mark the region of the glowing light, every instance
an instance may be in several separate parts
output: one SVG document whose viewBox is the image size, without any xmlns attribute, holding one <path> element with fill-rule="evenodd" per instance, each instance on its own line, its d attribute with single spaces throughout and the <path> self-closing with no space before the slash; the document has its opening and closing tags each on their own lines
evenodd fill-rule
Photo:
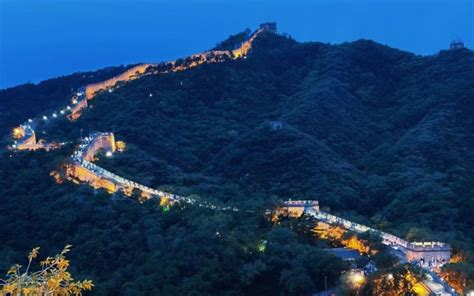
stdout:
<svg viewBox="0 0 474 296">
<path fill-rule="evenodd" d="M 263 251 L 264 253 L 266 249 L 266 245 L 267 241 L 265 240 L 263 240 L 259 242 L 257 246 L 258 251 L 263 253 Z"/>
<path fill-rule="evenodd" d="M 126 146 L 125 142 L 121 141 L 116 141 L 116 147 L 118 151 L 122 151 L 124 150 Z"/>
<path fill-rule="evenodd" d="M 152 97 L 154 95 L 151 93 L 150 92 L 149 97 Z"/>
<path fill-rule="evenodd" d="M 77 104 L 78 103 L 77 99 L 73 99 L 72 102 L 72 104 Z"/>
<path fill-rule="evenodd" d="M 55 113 L 53 113 L 52 116 L 53 118 L 57 118 L 57 114 Z"/>
<path fill-rule="evenodd" d="M 44 121 L 48 120 L 48 117 L 46 116 L 41 117 L 44 119 L 42 120 L 46 120 Z"/>
<path fill-rule="evenodd" d="M 110 89 L 108 91 L 109 93 L 113 93 L 111 92 L 114 90 Z"/>
<path fill-rule="evenodd" d="M 69 106 L 67 106 L 67 110 L 71 110 L 71 107 Z"/>
<path fill-rule="evenodd" d="M 62 110 L 61 109 L 60 114 L 65 114 L 65 112 L 66 111 Z"/>
<path fill-rule="evenodd" d="M 22 138 L 23 137 L 25 133 L 23 129 L 20 127 L 18 127 L 13 129 L 13 138 L 18 139 Z"/>
<path fill-rule="evenodd" d="M 392 276 L 394 275 L 390 273 L 390 274 L 387 275 L 387 279 L 391 280 L 395 277 Z"/>
<path fill-rule="evenodd" d="M 352 272 L 349 278 L 352 283 L 356 285 L 360 285 L 364 283 L 365 279 L 364 275 L 360 272 Z"/>
<path fill-rule="evenodd" d="M 32 119 L 28 119 L 28 122 L 31 123 L 34 121 Z"/>
<path fill-rule="evenodd" d="M 113 156 L 113 153 L 111 151 L 107 151 L 106 153 L 106 157 L 110 157 L 109 158 Z"/>
</svg>

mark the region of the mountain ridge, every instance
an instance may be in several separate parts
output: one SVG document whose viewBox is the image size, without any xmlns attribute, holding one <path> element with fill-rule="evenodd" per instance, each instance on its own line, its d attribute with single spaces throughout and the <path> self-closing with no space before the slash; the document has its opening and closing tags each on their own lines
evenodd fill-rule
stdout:
<svg viewBox="0 0 474 296">
<path fill-rule="evenodd" d="M 52 123 L 46 137 L 54 139 L 77 139 L 81 130 L 114 131 L 118 139 L 127 141 L 127 149 L 123 155 L 99 159 L 99 164 L 132 179 L 140 177 L 146 185 L 183 194 L 191 194 L 232 204 L 240 203 L 258 208 L 282 198 L 318 199 L 325 207 L 404 237 L 441 239 L 460 249 L 471 251 L 473 238 L 469 231 L 474 225 L 474 221 L 467 215 L 474 210 L 472 189 L 474 161 L 474 154 L 468 149 L 474 141 L 472 118 L 474 90 L 472 64 L 474 53 L 469 50 L 443 51 L 437 56 L 421 57 L 364 40 L 334 46 L 320 43 L 299 43 L 289 38 L 273 34 L 263 34 L 257 38 L 246 59 L 230 60 L 223 63 L 205 64 L 180 72 L 150 75 L 125 83 L 111 92 L 99 92 L 90 103 L 89 109 L 75 123 L 62 120 Z M 41 154 L 48 159 L 38 163 L 43 166 L 58 166 L 72 148 L 67 146 L 58 151 Z M 59 192 L 69 190 L 72 196 L 88 189 L 66 185 L 55 185 L 50 178 L 40 181 L 42 188 L 60 187 Z M 31 172 L 38 161 L 33 155 L 25 153 L 26 171 Z M 142 238 L 135 229 L 134 235 L 152 245 L 161 238 L 154 232 Z M 140 211 L 155 213 L 145 205 L 145 211 L 131 205 L 127 211 L 136 221 Z M 5 167 L 15 167 L 19 159 L 3 159 Z M 113 202 L 104 198 L 100 203 L 113 212 Z M 14 207 L 15 201 L 5 200 L 4 208 Z M 94 203 L 84 197 L 75 203 Z M 21 175 L 18 181 L 35 183 Z M 27 193 L 21 192 L 19 200 L 27 200 Z M 2 178 L 10 180 L 9 172 L 3 171 Z M 64 202 L 60 194 L 54 191 L 59 203 Z M 10 188 L 5 188 L 4 197 L 11 194 Z M 114 231 L 127 222 L 108 218 L 121 224 Z M 13 234 L 8 232 L 3 235 L 11 238 Z M 27 211 L 37 214 L 36 208 Z M 199 222 L 192 220 L 193 228 Z M 180 219 L 172 217 L 174 224 Z M 39 200 L 48 198 L 39 195 Z"/>
</svg>

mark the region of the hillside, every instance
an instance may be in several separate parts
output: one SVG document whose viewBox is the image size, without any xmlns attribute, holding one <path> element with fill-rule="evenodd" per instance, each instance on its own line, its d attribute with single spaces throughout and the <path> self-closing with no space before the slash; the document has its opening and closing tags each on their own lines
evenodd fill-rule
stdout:
<svg viewBox="0 0 474 296">
<path fill-rule="evenodd" d="M 89 109 L 75 122 L 60 120 L 52 124 L 45 137 L 49 139 L 78 139 L 81 130 L 114 131 L 116 137 L 127 142 L 127 151 L 112 158 L 100 158 L 100 164 L 122 175 L 148 185 L 227 204 L 259 209 L 287 198 L 318 199 L 321 205 L 351 218 L 404 237 L 443 240 L 469 254 L 474 244 L 474 191 L 474 153 L 471 148 L 474 143 L 474 53 L 467 49 L 441 52 L 433 56 L 419 56 L 365 40 L 335 45 L 314 42 L 304 43 L 266 32 L 256 39 L 247 58 L 200 66 L 181 72 L 151 75 L 126 83 L 112 92 L 103 92 L 95 97 Z M 270 230 L 259 215 L 214 213 L 189 208 L 162 214 L 152 203 L 138 204 L 68 183 L 57 185 L 48 173 L 58 168 L 71 152 L 72 144 L 52 152 L 22 152 L 9 157 L 9 152 L 2 152 L 0 163 L 1 228 L 0 267 L 4 268 L 33 245 L 42 244 L 54 249 L 69 243 L 77 246 L 78 269 L 101 284 L 98 294 L 143 292 L 149 280 L 157 285 L 146 293 L 182 294 L 193 289 L 202 294 L 213 294 L 225 291 L 230 295 L 275 292 L 264 284 L 278 281 L 287 294 L 297 294 L 281 274 L 291 277 L 287 267 L 297 265 L 300 274 L 316 277 L 331 273 L 331 283 L 344 264 L 303 244 L 287 229 Z M 27 85 L 0 91 L 1 127 L 4 135 L 17 124 L 16 119 L 29 117 L 63 103 L 72 88 L 111 77 L 124 68 L 97 73 L 86 81 L 77 74 L 33 86 Z M 268 259 L 247 251 L 263 238 L 279 246 Z M 228 48 L 233 41 L 249 34 L 244 31 L 219 44 L 218 48 Z M 301 260 L 308 254 L 316 258 L 312 268 Z M 227 233 L 221 240 L 213 233 Z M 331 272 L 328 261 L 337 266 Z M 139 276 L 130 279 L 136 268 Z M 322 289 L 320 282 L 311 288 Z"/>
<path fill-rule="evenodd" d="M 317 198 L 324 204 L 338 211 L 353 209 L 368 217 L 378 214 L 388 221 L 423 222 L 418 225 L 438 230 L 450 230 L 457 227 L 473 226 L 472 221 L 466 220 L 464 211 L 472 190 L 461 184 L 470 184 L 473 167 L 473 154 L 468 147 L 473 143 L 472 104 L 468 99 L 474 95 L 472 64 L 473 53 L 467 50 L 450 52 L 445 50 L 436 56 L 420 57 L 364 40 L 335 46 L 312 43 L 301 44 L 279 36 L 267 35 L 256 42 L 251 56 L 247 60 L 211 65 L 169 75 L 150 76 L 130 83 L 113 93 L 100 96 L 94 101 L 93 109 L 77 123 L 83 127 L 92 126 L 93 130 L 112 130 L 132 146 L 131 152 L 109 164 L 132 176 L 138 174 L 156 176 L 159 171 L 165 175 L 149 182 L 149 186 L 181 185 L 182 179 L 197 178 L 193 186 L 206 187 L 209 179 L 231 182 L 265 196 Z M 272 131 L 271 121 L 281 121 L 282 127 Z M 143 167 L 150 159 L 156 159 L 160 165 Z M 417 214 L 412 211 L 421 207 L 430 209 Z M 126 160 L 134 162 L 124 166 L 118 164 Z M 445 208 L 460 209 L 451 213 Z"/>
<path fill-rule="evenodd" d="M 102 81 L 118 74 L 130 67 L 126 66 L 118 66 L 116 67 L 111 67 L 91 72 L 82 72 L 60 77 L 50 79 L 37 84 L 29 83 L 5 89 L 0 89 L 0 133 L 3 135 L 10 132 L 11 128 L 18 124 L 18 118 L 26 119 L 38 115 L 39 111 L 47 111 L 56 108 L 64 103 L 74 90 L 86 84 Z"/>
</svg>

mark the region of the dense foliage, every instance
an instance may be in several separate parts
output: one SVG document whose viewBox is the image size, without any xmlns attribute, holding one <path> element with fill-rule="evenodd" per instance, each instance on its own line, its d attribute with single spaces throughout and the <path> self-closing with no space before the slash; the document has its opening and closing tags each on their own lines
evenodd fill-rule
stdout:
<svg viewBox="0 0 474 296">
<path fill-rule="evenodd" d="M 306 244 L 288 228 L 273 227 L 260 215 L 278 199 L 297 198 L 318 199 L 322 205 L 353 219 L 410 239 L 433 239 L 446 241 L 464 253 L 467 269 L 471 270 L 474 220 L 474 154 L 470 148 L 474 143 L 474 73 L 472 69 L 474 55 L 470 50 L 442 51 L 436 56 L 418 56 L 364 40 L 338 45 L 299 42 L 267 33 L 257 39 L 248 59 L 201 66 L 187 71 L 146 77 L 124 85 L 112 93 L 105 92 L 96 97 L 91 108 L 76 122 L 59 121 L 47 131 L 50 138 L 77 139 L 81 130 L 115 131 L 117 138 L 127 142 L 127 150 L 111 159 L 100 159 L 101 164 L 117 173 L 148 185 L 253 210 L 254 213 L 225 213 L 190 207 L 176 208 L 163 212 L 153 200 L 142 204 L 67 183 L 58 186 L 49 175 L 71 152 L 72 146 L 53 152 L 2 154 L 0 161 L 0 238 L 0 268 L 6 268 L 34 245 L 53 251 L 68 243 L 76 246 L 71 256 L 78 274 L 94 280 L 96 294 L 197 294 L 301 294 L 322 289 L 325 275 L 332 286 L 345 265 L 315 245 Z M 13 126 L 11 118 L 28 117 L 38 106 L 25 100 L 25 114 L 2 101 L 7 91 L 1 92 L 0 105 L 10 118 L 5 124 Z M 21 93 L 33 92 L 27 84 L 8 94 L 11 101 L 23 101 Z M 49 93 L 59 92 L 63 82 L 55 81 Z M 258 251 L 262 241 L 266 241 L 265 252 Z"/>
<path fill-rule="evenodd" d="M 18 125 L 20 120 L 26 121 L 27 118 L 38 116 L 38 112 L 42 112 L 57 108 L 59 106 L 63 106 L 68 103 L 73 91 L 86 84 L 102 81 L 114 76 L 122 72 L 129 67 L 120 66 L 118 67 L 111 67 L 93 72 L 83 72 L 51 79 L 42 82 L 36 85 L 31 83 L 0 90 L 0 134 L 3 135 L 9 132 L 12 126 Z"/>
<path fill-rule="evenodd" d="M 249 38 L 251 34 L 251 30 L 247 28 L 247 29 L 239 33 L 230 36 L 225 40 L 217 44 L 214 50 L 231 50 L 235 49 L 236 44 L 238 46 L 243 42 L 244 42 Z"/>
</svg>

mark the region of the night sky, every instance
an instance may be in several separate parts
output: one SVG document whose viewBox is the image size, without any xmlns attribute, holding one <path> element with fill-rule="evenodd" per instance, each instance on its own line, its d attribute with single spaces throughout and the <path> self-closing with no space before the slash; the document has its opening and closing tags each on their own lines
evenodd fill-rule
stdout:
<svg viewBox="0 0 474 296">
<path fill-rule="evenodd" d="M 461 38 L 470 49 L 474 44 L 474 0 L 401 0 L 303 1 L 253 0 L 228 1 L 220 0 L 193 1 L 173 0 L 169 1 L 155 0 L 0 0 L 0 88 L 11 86 L 29 81 L 36 82 L 49 78 L 78 71 L 94 70 L 108 66 L 142 62 L 158 62 L 181 57 L 210 48 L 229 35 L 247 28 L 255 29 L 259 23 L 276 20 L 280 32 L 288 33 L 299 41 L 317 41 L 337 43 L 365 38 L 419 54 L 433 54 L 448 47 L 451 40 Z"/>
</svg>

